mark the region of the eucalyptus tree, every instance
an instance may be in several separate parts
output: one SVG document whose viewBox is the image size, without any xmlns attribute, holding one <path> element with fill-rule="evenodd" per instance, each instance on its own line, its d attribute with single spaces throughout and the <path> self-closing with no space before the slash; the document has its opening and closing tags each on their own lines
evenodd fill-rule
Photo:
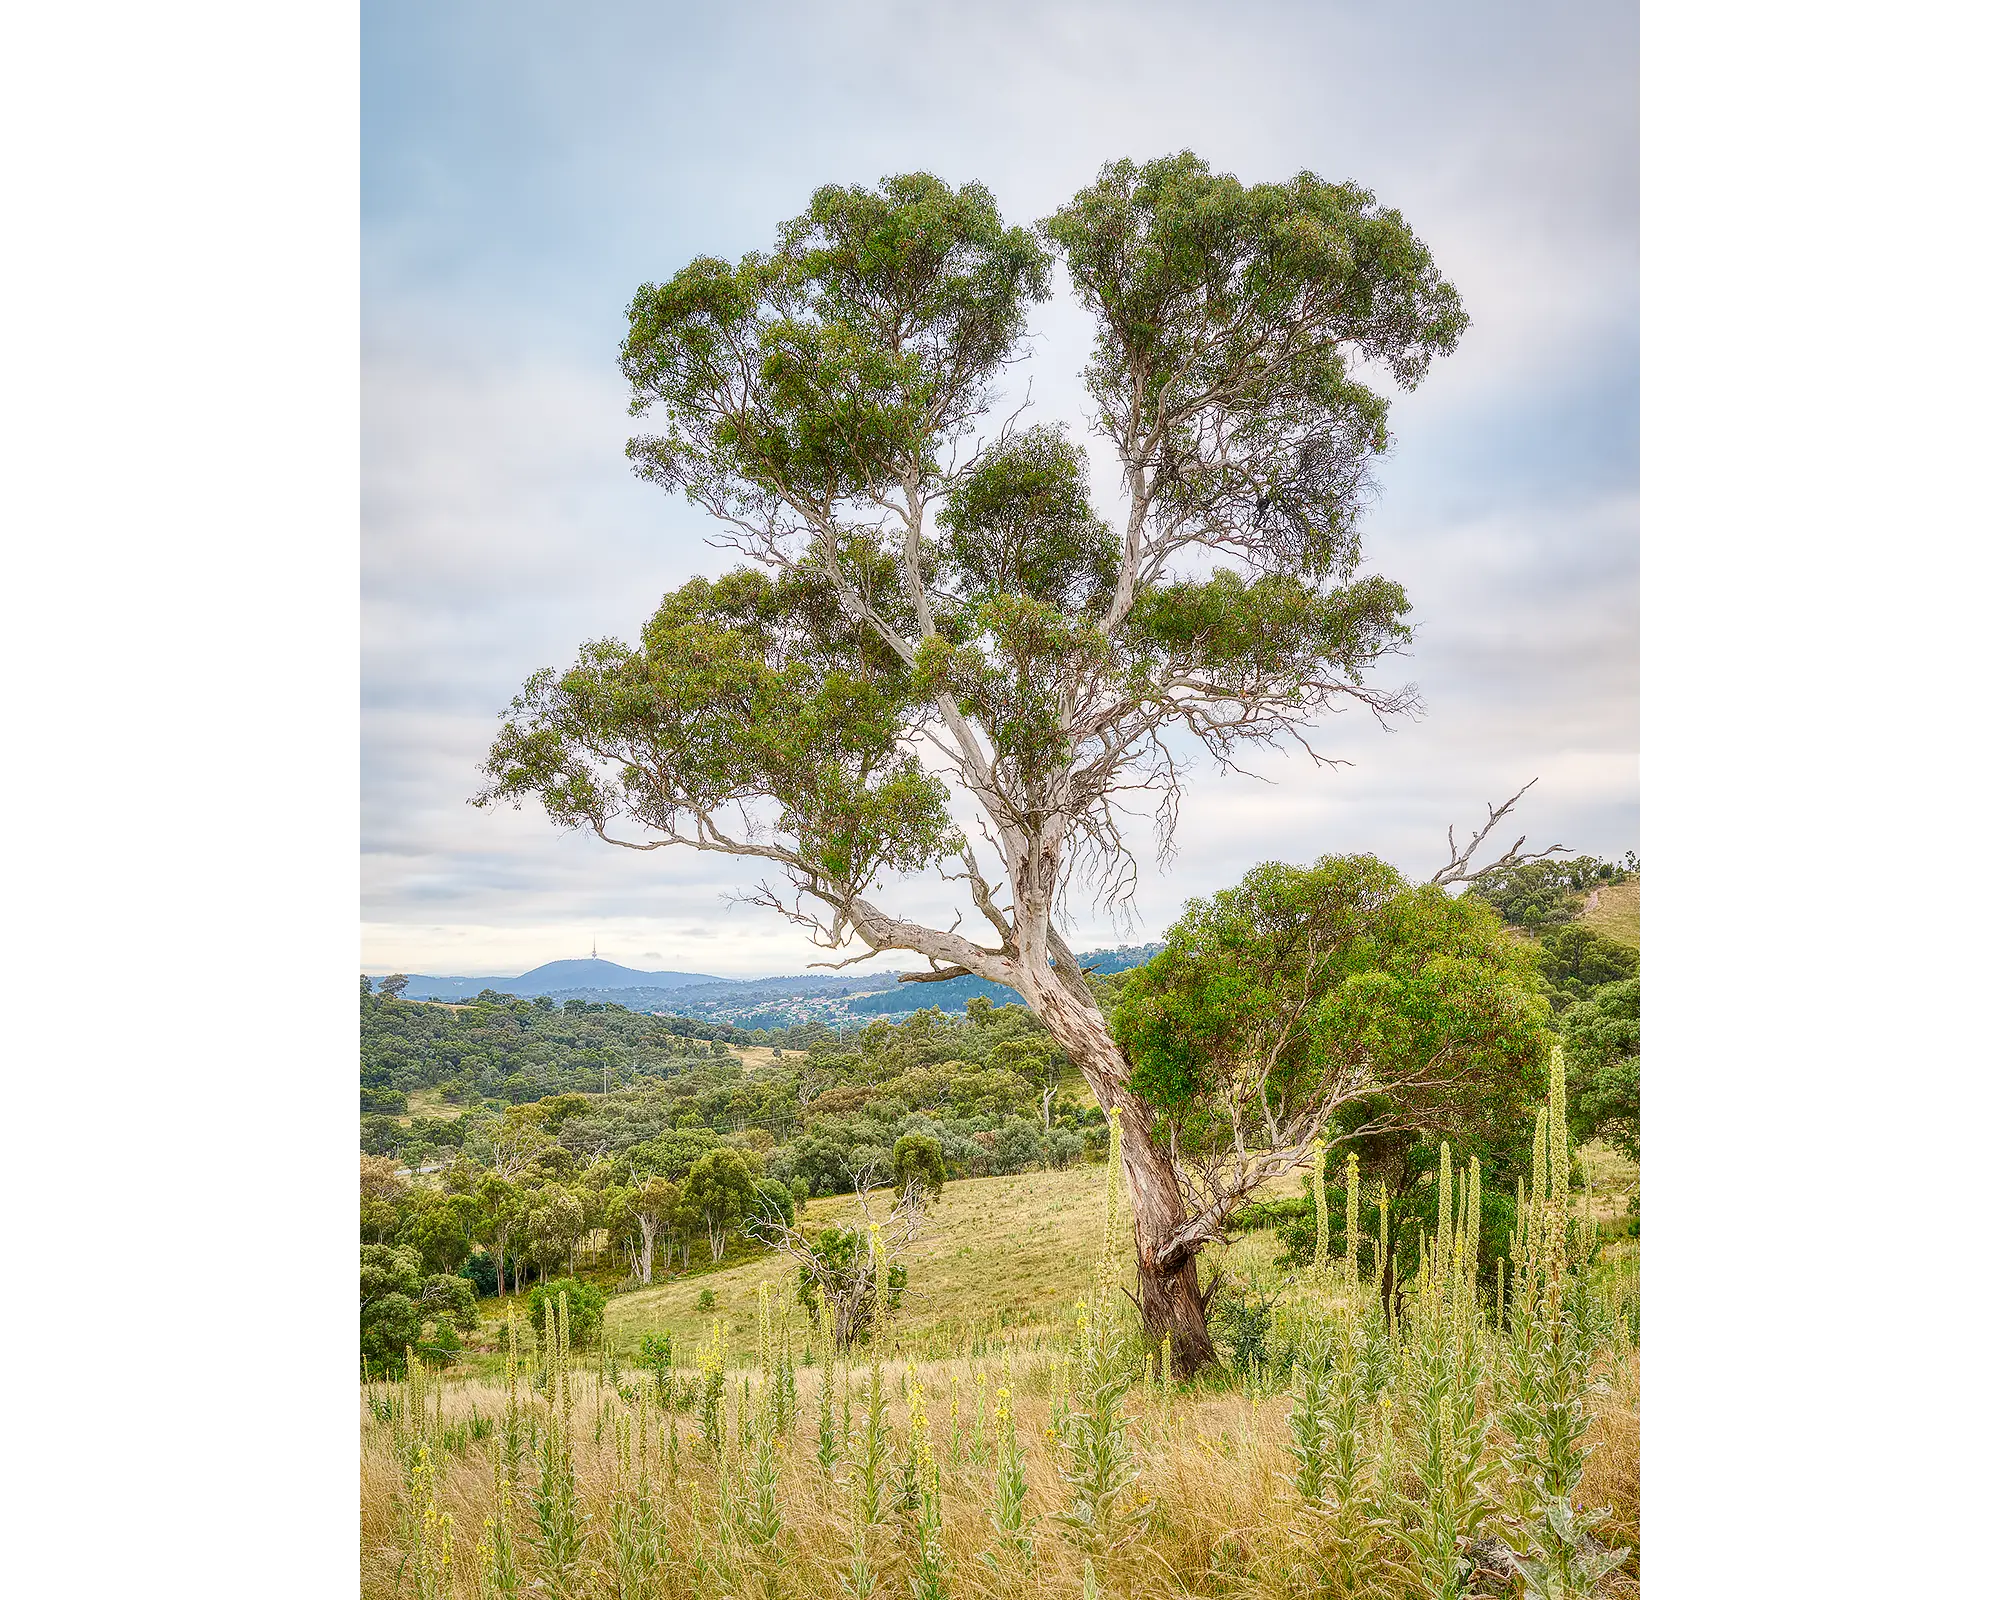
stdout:
<svg viewBox="0 0 2000 1600">
<path fill-rule="evenodd" d="M 1415 706 L 1414 690 L 1374 683 L 1373 670 L 1409 638 L 1403 588 L 1361 568 L 1360 521 L 1388 433 L 1386 387 L 1413 388 L 1468 325 L 1457 294 L 1402 217 L 1363 188 L 1310 175 L 1247 186 L 1187 153 L 1142 165 L 1118 161 L 1034 230 L 1006 224 L 987 189 L 915 174 L 818 191 L 767 252 L 699 260 L 634 295 L 621 357 L 634 413 L 657 424 L 627 446 L 638 475 L 702 508 L 743 565 L 668 593 L 633 645 L 604 639 L 527 680 L 490 752 L 479 805 L 537 798 L 554 821 L 635 851 L 678 848 L 740 856 L 764 873 L 748 897 L 805 927 L 828 952 L 912 952 L 929 962 L 919 982 L 972 974 L 1015 989 L 1128 1130 L 1122 1147 L 1135 1218 L 1139 1307 L 1151 1336 L 1170 1334 L 1183 1369 L 1209 1360 L 1188 1201 L 1174 1158 L 1061 928 L 1080 899 L 1118 905 L 1137 884 L 1123 819 L 1150 810 L 1156 846 L 1170 852 L 1189 764 L 1290 742 L 1322 762 L 1309 730 L 1343 707 L 1386 719 Z M 1117 460 L 1118 500 L 1108 522 L 1093 505 L 1084 452 L 1061 431 L 998 404 L 1058 258 L 1097 335 L 1085 376 L 1092 428 Z M 912 920 L 884 898 L 895 879 L 933 871 L 951 879 L 979 933 Z"/>
</svg>

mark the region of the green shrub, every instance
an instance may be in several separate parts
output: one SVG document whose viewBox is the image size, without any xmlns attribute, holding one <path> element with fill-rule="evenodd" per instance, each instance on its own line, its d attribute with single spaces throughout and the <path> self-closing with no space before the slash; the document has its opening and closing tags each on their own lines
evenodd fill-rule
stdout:
<svg viewBox="0 0 2000 1600">
<path fill-rule="evenodd" d="M 459 1275 L 473 1285 L 475 1294 L 481 1297 L 492 1297 L 499 1293 L 498 1265 L 490 1253 L 482 1250 L 472 1254 L 459 1269 Z"/>
<path fill-rule="evenodd" d="M 1270 1337 L 1276 1299 L 1270 1295 L 1232 1287 L 1216 1300 L 1212 1316 L 1213 1325 L 1231 1347 L 1231 1365 L 1241 1372 L 1254 1360 L 1260 1367 L 1268 1368 L 1271 1356 Z"/>
<path fill-rule="evenodd" d="M 900 1191 L 915 1183 L 923 1193 L 935 1193 L 943 1187 L 946 1175 L 942 1146 L 936 1138 L 914 1133 L 905 1135 L 897 1140 L 892 1151 L 892 1175 L 894 1186 Z"/>
<path fill-rule="evenodd" d="M 602 1325 L 605 1297 L 602 1291 L 590 1284 L 573 1278 L 557 1278 L 538 1284 L 530 1294 L 526 1311 L 526 1326 L 537 1329 L 543 1327 L 544 1303 L 554 1303 L 559 1295 L 567 1295 L 569 1336 L 572 1344 L 580 1346 L 593 1343 Z"/>
<path fill-rule="evenodd" d="M 361 1309 L 360 1350 L 367 1371 L 373 1376 L 399 1376 L 403 1371 L 407 1349 L 422 1341 L 424 1326 L 423 1314 L 412 1298 L 400 1292 L 391 1292 L 375 1299 Z"/>
</svg>

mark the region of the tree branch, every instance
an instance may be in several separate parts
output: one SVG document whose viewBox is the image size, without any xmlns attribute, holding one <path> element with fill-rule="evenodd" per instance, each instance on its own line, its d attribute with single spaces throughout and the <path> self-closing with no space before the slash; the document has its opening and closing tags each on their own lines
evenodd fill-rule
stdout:
<svg viewBox="0 0 2000 1600">
<path fill-rule="evenodd" d="M 1457 844 L 1454 828 L 1448 827 L 1448 845 L 1452 859 L 1428 880 L 1431 884 L 1442 886 L 1457 883 L 1472 883 L 1491 873 L 1571 851 L 1568 846 L 1554 845 L 1540 851 L 1521 854 L 1525 833 L 1502 855 L 1482 868 L 1473 868 L 1472 862 L 1495 826 L 1537 781 L 1530 780 L 1497 808 L 1488 803 L 1488 818 L 1462 849 Z"/>
</svg>

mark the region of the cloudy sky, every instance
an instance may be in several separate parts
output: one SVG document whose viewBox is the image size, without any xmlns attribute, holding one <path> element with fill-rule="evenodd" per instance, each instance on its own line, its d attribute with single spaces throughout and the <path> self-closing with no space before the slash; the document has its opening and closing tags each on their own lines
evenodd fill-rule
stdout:
<svg viewBox="0 0 2000 1600">
<path fill-rule="evenodd" d="M 1329 723 L 1322 745 L 1353 764 L 1333 774 L 1275 755 L 1257 764 L 1267 783 L 1197 776 L 1171 871 L 1145 866 L 1133 931 L 1084 923 L 1083 943 L 1159 935 L 1187 898 L 1228 884 L 1257 862 L 1365 849 L 1426 875 L 1443 860 L 1444 830 L 1537 776 L 1520 818 L 1533 839 L 1608 855 L 1639 847 L 1637 9 L 1631 4 L 1008 4 L 523 5 L 485 2 L 363 6 L 362 968 L 504 974 L 589 949 L 630 964 L 740 975 L 800 971 L 817 953 L 787 924 L 724 898 L 746 878 L 718 859 L 631 854 L 553 829 L 537 811 L 481 813 L 466 805 L 498 711 L 532 669 L 566 661 L 584 638 L 632 634 L 668 586 L 724 567 L 698 512 L 631 477 L 621 451 L 632 425 L 615 356 L 631 291 L 701 255 L 760 249 L 818 185 L 918 169 L 989 185 L 1012 222 L 1046 216 L 1109 160 L 1191 150 L 1249 182 L 1310 171 L 1364 183 L 1407 217 L 1461 291 L 1473 324 L 1459 351 L 1391 411 L 1397 440 L 1368 529 L 1369 565 L 1404 582 L 1415 605 L 1416 645 L 1387 675 L 1419 684 L 1427 714 L 1388 733 L 1355 716 Z M 1081 432 L 1084 316 L 1061 292 L 1034 315 L 1036 412 Z M 916 883 L 883 898 L 912 913 L 950 914 L 939 887 Z"/>
</svg>

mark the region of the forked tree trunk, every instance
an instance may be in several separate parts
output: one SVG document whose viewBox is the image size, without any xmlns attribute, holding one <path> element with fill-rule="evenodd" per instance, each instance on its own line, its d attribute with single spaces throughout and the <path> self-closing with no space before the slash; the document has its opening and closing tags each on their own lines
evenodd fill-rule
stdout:
<svg viewBox="0 0 2000 1600">
<path fill-rule="evenodd" d="M 1174 1374 L 1185 1378 L 1218 1359 L 1207 1329 L 1207 1297 L 1198 1284 L 1198 1246 L 1169 1254 L 1168 1244 L 1187 1219 L 1170 1162 L 1153 1145 L 1141 1127 L 1134 1127 L 1122 1133 L 1123 1165 L 1133 1203 L 1138 1305 L 1147 1340 L 1156 1348 L 1163 1338 L 1170 1342 Z"/>
<path fill-rule="evenodd" d="M 1163 1339 L 1169 1341 L 1175 1375 L 1187 1377 L 1219 1359 L 1207 1329 L 1205 1296 L 1197 1283 L 1199 1243 L 1173 1248 L 1172 1242 L 1188 1219 L 1172 1163 L 1153 1143 L 1149 1127 L 1150 1107 L 1124 1087 L 1130 1068 L 1097 1007 L 1081 1003 L 1051 977 L 1045 989 L 1024 997 L 1079 1067 L 1102 1107 L 1120 1107 L 1122 1163 L 1133 1210 L 1138 1308 L 1147 1342 L 1156 1349 Z"/>
</svg>

